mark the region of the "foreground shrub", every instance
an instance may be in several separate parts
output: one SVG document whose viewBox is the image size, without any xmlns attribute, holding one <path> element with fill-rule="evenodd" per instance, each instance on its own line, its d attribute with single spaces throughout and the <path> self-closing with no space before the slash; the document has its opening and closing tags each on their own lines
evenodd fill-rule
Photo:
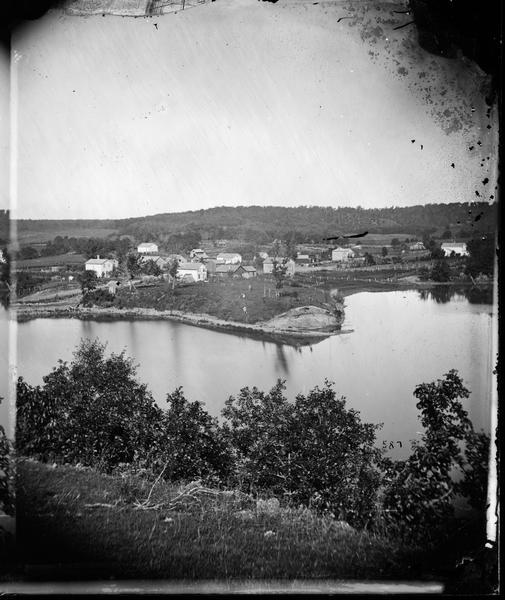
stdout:
<svg viewBox="0 0 505 600">
<path fill-rule="evenodd" d="M 236 473 L 239 483 L 249 489 L 283 496 L 296 504 L 305 504 L 319 510 L 332 512 L 339 518 L 361 526 L 372 518 L 375 508 L 380 475 L 377 466 L 382 453 L 374 445 L 377 426 L 360 422 L 359 412 L 345 408 L 345 398 L 337 399 L 334 390 L 328 381 L 322 389 L 316 387 L 306 396 L 298 395 L 294 404 L 290 404 L 283 394 L 285 383 L 280 380 L 268 394 L 245 387 L 237 398 L 231 397 L 226 403 L 223 415 L 226 419 L 225 430 L 237 454 Z"/>
<path fill-rule="evenodd" d="M 184 396 L 181 388 L 177 388 L 174 393 L 168 394 L 167 399 L 169 406 L 168 410 L 164 412 L 161 445 L 161 454 L 156 460 L 162 462 L 168 478 L 174 481 L 198 478 L 213 479 L 219 481 L 227 478 L 231 472 L 232 462 L 232 453 L 217 420 L 207 413 L 200 402 L 190 402 Z"/>
<path fill-rule="evenodd" d="M 100 466 L 106 470 L 119 463 L 129 463 L 150 450 L 159 436 L 159 425 L 161 414 L 146 386 L 135 381 L 136 369 L 131 360 L 122 353 L 105 357 L 105 346 L 96 341 L 83 341 L 75 353 L 72 364 L 62 363 L 44 378 L 44 386 L 32 387 L 19 378 L 17 388 L 17 420 L 16 443 L 20 453 L 39 456 L 42 460 L 62 459 L 66 462 Z"/>
<path fill-rule="evenodd" d="M 414 392 L 420 412 L 420 419 L 425 431 L 421 441 L 412 443 L 412 454 L 404 461 L 383 460 L 385 478 L 383 505 L 389 520 L 402 528 L 409 537 L 422 537 L 426 540 L 437 537 L 446 527 L 454 513 L 454 499 L 459 494 L 467 497 L 472 505 L 481 509 L 485 507 L 487 479 L 487 459 L 489 448 L 489 436 L 483 433 L 476 433 L 460 400 L 470 396 L 456 370 L 450 370 L 442 380 L 417 386 Z"/>
<path fill-rule="evenodd" d="M 288 442 L 292 425 L 293 406 L 289 403 L 283 393 L 286 385 L 280 379 L 268 394 L 255 388 L 244 387 L 236 398 L 232 396 L 226 402 L 222 414 L 226 420 L 224 426 L 225 434 L 235 452 L 235 475 L 238 483 L 249 491 L 266 491 L 272 494 L 283 495 L 289 492 L 291 488 L 288 471 L 290 462 Z"/>
<path fill-rule="evenodd" d="M 13 450 L 11 441 L 7 437 L 4 428 L 0 424 L 0 514 L 4 513 L 14 515 L 14 483 L 13 460 Z M 0 397 L 0 404 L 3 398 Z"/>
</svg>

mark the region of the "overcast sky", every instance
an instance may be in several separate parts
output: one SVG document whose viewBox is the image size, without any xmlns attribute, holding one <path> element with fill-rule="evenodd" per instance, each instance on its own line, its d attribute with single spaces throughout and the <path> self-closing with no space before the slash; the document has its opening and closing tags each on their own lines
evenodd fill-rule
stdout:
<svg viewBox="0 0 505 600">
<path fill-rule="evenodd" d="M 205 208 L 218 205 L 318 205 L 375 207 L 473 200 L 484 170 L 494 176 L 493 158 L 481 166 L 493 148 L 492 132 L 485 131 L 483 105 L 476 105 L 476 122 L 468 128 L 448 134 L 424 99 L 413 92 L 408 77 L 401 77 L 379 61 L 371 61 L 370 46 L 347 20 L 337 23 L 339 9 L 286 0 L 274 4 L 249 0 L 221 0 L 185 11 L 152 19 L 111 17 L 71 17 L 54 11 L 16 35 L 13 48 L 21 55 L 18 63 L 19 97 L 18 218 L 115 218 Z M 467 148 L 480 136 L 484 142 L 472 154 Z M 433 71 L 441 58 L 430 59 Z"/>
</svg>

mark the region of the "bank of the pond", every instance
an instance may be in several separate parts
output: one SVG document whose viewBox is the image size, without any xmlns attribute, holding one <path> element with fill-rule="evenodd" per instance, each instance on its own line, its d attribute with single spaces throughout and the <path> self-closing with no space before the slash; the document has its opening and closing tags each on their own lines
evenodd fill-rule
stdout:
<svg viewBox="0 0 505 600">
<path fill-rule="evenodd" d="M 311 345 L 339 333 L 346 333 L 341 328 L 341 320 L 325 310 L 318 307 L 309 306 L 293 309 L 265 322 L 252 324 L 225 320 L 206 314 L 196 314 L 173 310 L 160 311 L 153 308 L 138 308 L 119 309 L 115 307 L 75 307 L 66 302 L 55 303 L 19 304 L 15 306 L 14 314 L 17 321 L 22 322 L 40 318 L 72 318 L 97 321 L 124 320 L 170 320 L 204 328 L 242 335 L 267 341 L 279 342 L 290 345 Z"/>
</svg>

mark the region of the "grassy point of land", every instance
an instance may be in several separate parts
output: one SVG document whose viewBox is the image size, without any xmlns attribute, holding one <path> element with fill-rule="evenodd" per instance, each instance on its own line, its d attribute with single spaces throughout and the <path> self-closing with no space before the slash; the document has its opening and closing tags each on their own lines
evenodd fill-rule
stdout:
<svg viewBox="0 0 505 600">
<path fill-rule="evenodd" d="M 131 292 L 126 288 L 119 291 L 114 301 L 114 306 L 125 308 L 154 308 L 158 310 L 176 310 L 189 313 L 206 314 L 229 321 L 248 323 L 256 323 L 270 319 L 293 308 L 309 305 L 331 310 L 332 305 L 329 293 L 325 290 L 301 285 L 295 281 L 287 281 L 282 289 L 276 290 L 273 280 L 258 278 L 249 280 L 238 279 L 181 285 L 172 290 L 169 284 L 161 284 L 148 287 L 139 287 Z M 278 291 L 279 297 L 275 296 Z"/>
</svg>

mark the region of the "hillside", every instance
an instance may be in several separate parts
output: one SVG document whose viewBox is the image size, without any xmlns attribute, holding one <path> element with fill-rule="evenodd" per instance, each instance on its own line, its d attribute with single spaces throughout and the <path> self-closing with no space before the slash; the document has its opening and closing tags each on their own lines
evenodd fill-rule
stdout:
<svg viewBox="0 0 505 600">
<path fill-rule="evenodd" d="M 467 230 L 470 234 L 476 231 L 494 231 L 496 224 L 496 203 L 469 203 L 430 204 L 407 207 L 392 207 L 373 209 L 342 207 L 337 208 L 312 206 L 288 207 L 260 206 L 216 207 L 203 210 L 160 214 L 128 219 L 109 220 L 17 220 L 19 243 L 24 243 L 45 240 L 57 235 L 72 235 L 76 237 L 89 237 L 91 230 L 97 238 L 117 234 L 127 234 L 139 239 L 160 238 L 164 235 L 182 233 L 195 232 L 208 239 L 232 238 L 260 242 L 295 234 L 299 241 L 319 240 L 323 237 L 364 232 L 372 233 L 433 232 L 450 227 Z"/>
</svg>

